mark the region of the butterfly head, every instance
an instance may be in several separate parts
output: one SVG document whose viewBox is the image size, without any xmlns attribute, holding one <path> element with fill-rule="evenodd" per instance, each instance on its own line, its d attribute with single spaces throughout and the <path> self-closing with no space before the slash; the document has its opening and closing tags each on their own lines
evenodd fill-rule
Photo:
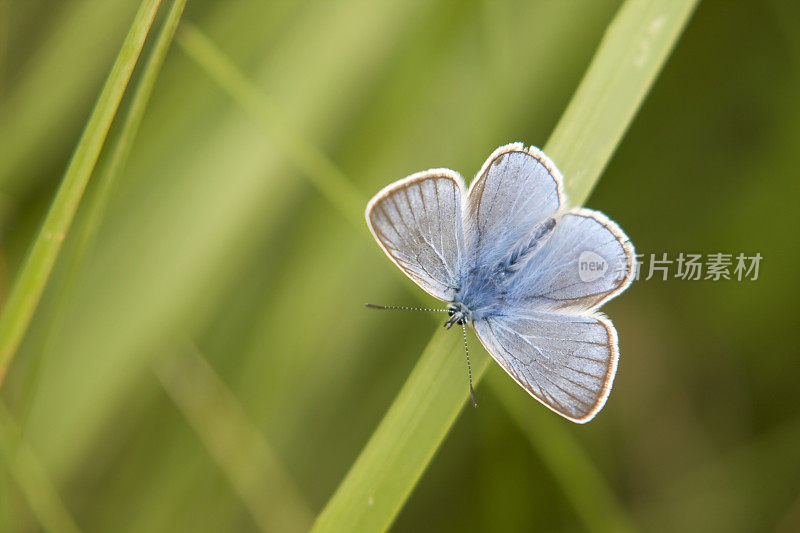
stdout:
<svg viewBox="0 0 800 533">
<path fill-rule="evenodd" d="M 447 306 L 447 310 L 449 317 L 448 321 L 445 324 L 445 328 L 450 329 L 455 324 L 462 325 L 471 320 L 471 314 L 467 308 L 461 303 L 454 303 Z"/>
</svg>

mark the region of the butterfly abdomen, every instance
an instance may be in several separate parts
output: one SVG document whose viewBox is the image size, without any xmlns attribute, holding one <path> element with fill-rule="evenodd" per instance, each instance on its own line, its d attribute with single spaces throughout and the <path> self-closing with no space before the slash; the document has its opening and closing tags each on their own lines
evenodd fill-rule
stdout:
<svg viewBox="0 0 800 533">
<path fill-rule="evenodd" d="M 536 252 L 542 248 L 552 234 L 558 221 L 551 216 L 535 226 L 531 233 L 522 238 L 500 262 L 496 268 L 499 273 L 507 275 L 520 270 Z"/>
</svg>

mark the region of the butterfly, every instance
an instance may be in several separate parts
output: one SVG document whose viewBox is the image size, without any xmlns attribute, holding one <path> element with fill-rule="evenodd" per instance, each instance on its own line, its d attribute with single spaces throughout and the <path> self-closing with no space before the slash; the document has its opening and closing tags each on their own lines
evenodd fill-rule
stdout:
<svg viewBox="0 0 800 533">
<path fill-rule="evenodd" d="M 527 392 L 557 414 L 577 423 L 588 422 L 602 409 L 610 393 L 619 360 L 618 335 L 610 320 L 597 311 L 604 303 L 623 292 L 633 280 L 635 259 L 634 247 L 618 225 L 596 210 L 567 207 L 562 175 L 551 160 L 536 147 L 515 143 L 500 147 L 491 154 L 467 190 L 462 177 L 450 169 L 433 169 L 416 173 L 385 187 L 369 201 L 365 213 L 367 224 L 382 250 L 407 276 L 430 295 L 447 303 L 448 320 L 444 326 L 461 325 L 466 342 L 466 324 L 471 325 L 488 353 Z"/>
</svg>

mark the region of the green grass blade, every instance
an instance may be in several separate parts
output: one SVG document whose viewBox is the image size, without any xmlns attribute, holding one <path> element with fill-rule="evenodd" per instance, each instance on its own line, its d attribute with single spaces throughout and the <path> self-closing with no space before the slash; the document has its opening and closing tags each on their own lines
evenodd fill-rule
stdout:
<svg viewBox="0 0 800 533">
<path fill-rule="evenodd" d="M 206 85 L 199 71 L 178 55 L 163 73 L 172 83 L 157 91 L 150 107 L 154 120 L 145 119 L 129 166 L 126 195 L 109 215 L 97 243 L 97 260 L 86 261 L 86 276 L 91 282 L 77 286 L 67 323 L 43 366 L 25 428 L 30 440 L 57 480 L 79 470 L 81 454 L 88 453 L 93 438 L 103 438 L 103 424 L 131 401 L 130 391 L 154 354 L 149 348 L 174 331 L 198 326 L 209 308 L 219 301 L 253 253 L 260 253 L 283 207 L 303 195 L 306 184 L 286 178 L 286 164 L 238 109 L 231 113 L 225 95 Z M 281 78 L 266 84 L 278 95 L 282 110 L 299 130 L 322 134 L 321 116 L 335 125 L 349 110 L 338 105 L 339 95 L 366 86 L 414 21 L 414 15 L 428 3 L 396 2 L 375 4 L 374 15 L 360 33 L 315 12 L 311 21 L 286 34 L 292 41 L 261 64 L 267 72 L 280 68 Z M 250 28 L 241 45 L 250 50 L 263 46 L 264 24 L 249 5 L 236 11 L 226 5 L 210 22 L 238 17 L 237 26 Z M 331 38 L 348 46 L 329 58 L 310 52 L 308 60 L 297 61 L 294 42 L 325 43 Z M 344 23 L 364 9 L 358 4 L 339 16 Z M 58 427 L 64 427 L 63 439 L 51 439 Z M 294 86 L 314 87 L 297 95 Z M 176 136 L 190 138 L 193 142 L 175 142 Z M 243 30 L 231 29 L 238 37 Z"/>
<path fill-rule="evenodd" d="M 110 155 L 104 169 L 96 179 L 96 185 L 92 195 L 87 200 L 86 215 L 75 231 L 74 247 L 68 259 L 67 271 L 59 290 L 49 331 L 47 335 L 45 351 L 51 351 L 57 335 L 54 329 L 60 323 L 68 301 L 83 269 L 88 255 L 94 244 L 99 228 L 120 175 L 125 166 L 133 146 L 155 85 L 186 4 L 186 0 L 175 0 L 172 5 L 163 23 L 140 76 L 118 135 L 110 149 Z M 35 394 L 35 387 L 29 386 L 29 394 Z M 33 381 L 39 373 L 34 373 Z"/>
<path fill-rule="evenodd" d="M 461 337 L 440 327 L 426 348 L 408 379 L 341 486 L 315 523 L 313 531 L 382 531 L 387 529 L 402 507 L 413 486 L 422 474 L 468 399 L 467 374 Z M 473 380 L 478 381 L 488 367 L 489 359 L 485 352 L 476 352 L 472 358 Z"/>
<path fill-rule="evenodd" d="M 43 467 L 29 445 L 22 439 L 20 430 L 10 411 L 4 402 L 0 402 L 0 454 L 7 469 L 22 491 L 37 519 L 46 531 L 70 533 L 80 531 L 61 499 Z"/>
<path fill-rule="evenodd" d="M 518 388 L 498 369 L 493 369 L 487 379 L 487 384 L 523 433 L 533 448 L 561 486 L 568 500 L 577 513 L 587 531 L 600 533 L 613 531 L 621 533 L 636 530 L 614 493 L 590 459 L 571 435 L 567 426 L 557 416 L 532 404 L 528 395 L 521 394 Z"/>
<path fill-rule="evenodd" d="M 570 103 L 547 143 L 547 152 L 567 178 L 565 185 L 568 197 L 575 206 L 583 204 L 606 166 L 661 69 L 699 0 L 656 1 L 628 0 L 622 7 L 608 29 L 588 70 Z"/>
<path fill-rule="evenodd" d="M 206 448 L 224 473 L 262 531 L 306 531 L 311 523 L 312 516 L 299 488 L 267 441 L 245 412 L 232 392 L 194 346 L 190 345 L 178 350 L 176 354 L 160 361 L 155 365 L 154 370 L 162 386 L 197 433 Z"/>
<path fill-rule="evenodd" d="M 30 2 L 11 2 L 7 0 L 11 34 L 17 33 L 17 26 L 31 25 L 37 29 L 22 38 L 17 34 L 13 50 L 9 49 L 9 60 L 18 54 L 26 55 L 31 45 L 29 60 L 13 78 L 3 71 L 5 86 L 0 105 L 0 189 L 13 198 L 22 198 L 34 192 L 48 176 L 50 159 L 42 155 L 69 149 L 77 132 L 73 128 L 85 121 L 84 110 L 90 108 L 96 96 L 96 81 L 108 75 L 108 65 L 113 61 L 120 38 L 127 30 L 138 3 L 131 0 L 79 0 L 49 5 Z M 20 20 L 20 15 L 26 12 L 29 20 Z"/>
<path fill-rule="evenodd" d="M 186 0 L 174 0 L 142 72 L 123 123 L 119 136 L 115 142 L 107 165 L 97 180 L 97 190 L 89 202 L 86 219 L 77 236 L 75 251 L 72 258 L 68 280 L 73 279 L 76 272 L 80 270 L 86 254 L 91 247 L 111 196 L 115 188 L 117 180 L 128 159 L 155 85 L 186 4 Z"/>
<path fill-rule="evenodd" d="M 284 123 L 264 96 L 219 49 L 212 41 L 193 25 L 184 23 L 178 36 L 178 42 L 190 57 L 196 62 L 246 111 L 250 113 L 281 150 L 291 161 L 343 215 L 346 219 L 360 229 L 364 227 L 362 214 L 364 204 L 363 195 L 324 153 L 308 142 L 289 125 Z"/>
<path fill-rule="evenodd" d="M 40 231 L 14 284 L 0 320 L 0 386 L 10 362 L 22 340 L 43 292 L 64 239 L 73 219 L 110 127 L 161 0 L 143 0 L 80 139 Z"/>
<path fill-rule="evenodd" d="M 576 204 L 583 202 L 600 176 L 686 23 L 698 0 L 689 0 L 653 2 L 649 0 L 628 0 L 616 15 L 575 95 L 545 148 L 567 177 L 567 190 Z M 441 332 L 436 333 L 386 415 L 346 477 L 315 522 L 314 531 L 367 530 L 384 530 L 389 527 L 451 427 L 467 397 L 462 378 L 460 387 L 431 386 L 440 379 L 448 383 L 461 373 L 456 370 L 454 361 L 463 362 L 459 337 Z M 487 364 L 485 356 L 476 365 L 476 382 Z M 442 370 L 450 368 L 449 378 Z M 446 424 L 435 429 L 431 424 Z"/>
<path fill-rule="evenodd" d="M 110 154 L 103 170 L 95 180 L 95 189 L 86 201 L 85 216 L 77 225 L 75 229 L 74 245 L 67 259 L 67 268 L 58 292 L 45 343 L 45 352 L 51 351 L 58 336 L 56 329 L 59 324 L 63 324 L 63 314 L 83 270 L 87 257 L 94 245 L 99 228 L 119 178 L 127 162 L 157 80 L 186 4 L 186 0 L 174 0 L 161 27 L 140 75 L 121 126 L 119 134 L 109 148 Z M 27 386 L 29 396 L 35 394 L 35 386 Z M 31 383 L 35 382 L 39 372 L 33 372 Z"/>
</svg>

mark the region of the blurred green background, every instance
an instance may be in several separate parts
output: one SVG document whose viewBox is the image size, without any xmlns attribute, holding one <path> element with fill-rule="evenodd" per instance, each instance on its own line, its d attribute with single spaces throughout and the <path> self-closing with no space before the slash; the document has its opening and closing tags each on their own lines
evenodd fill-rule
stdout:
<svg viewBox="0 0 800 533">
<path fill-rule="evenodd" d="M 471 178 L 492 149 L 511 140 L 542 146 L 576 88 L 619 2 L 601 0 L 516 2 L 388 1 L 217 2 L 189 0 L 182 21 L 196 26 L 251 80 L 278 117 L 272 129 L 229 94 L 189 52 L 186 32 L 174 41 L 96 241 L 68 299 L 60 296 L 68 276 L 67 261 L 60 260 L 2 390 L 4 432 L 19 432 L 31 459 L 18 469 L 7 453 L 0 464 L 0 531 L 37 531 L 42 512 L 30 501 L 25 476 L 51 483 L 79 527 L 91 531 L 235 531 L 305 529 L 333 493 L 409 374 L 436 325 L 428 316 L 369 312 L 363 302 L 416 304 L 415 287 L 384 256 L 360 222 L 362 202 L 346 213 L 330 204 L 285 151 L 279 135 L 293 136 L 329 156 L 365 199 L 388 183 L 418 170 L 448 166 Z M 758 281 L 640 281 L 604 308 L 620 333 L 621 359 L 613 393 L 601 414 L 587 426 L 573 426 L 529 399 L 532 429 L 556 426 L 589 458 L 632 528 L 650 531 L 800 531 L 800 429 L 798 315 L 800 251 L 796 216 L 800 159 L 800 3 L 789 1 L 708 0 L 701 4 L 587 205 L 616 219 L 641 253 L 760 253 L 763 257 Z M 4 299 L 45 213 L 139 2 L 134 0 L 0 1 L 0 298 Z M 486 382 L 477 388 L 481 408 L 465 410 L 394 524 L 397 531 L 543 531 L 608 530 L 608 523 L 579 514 L 547 456 L 541 455 Z M 155 21 L 154 35 L 170 3 L 165 1 Z M 75 247 L 68 236 L 62 259 Z"/>
</svg>

